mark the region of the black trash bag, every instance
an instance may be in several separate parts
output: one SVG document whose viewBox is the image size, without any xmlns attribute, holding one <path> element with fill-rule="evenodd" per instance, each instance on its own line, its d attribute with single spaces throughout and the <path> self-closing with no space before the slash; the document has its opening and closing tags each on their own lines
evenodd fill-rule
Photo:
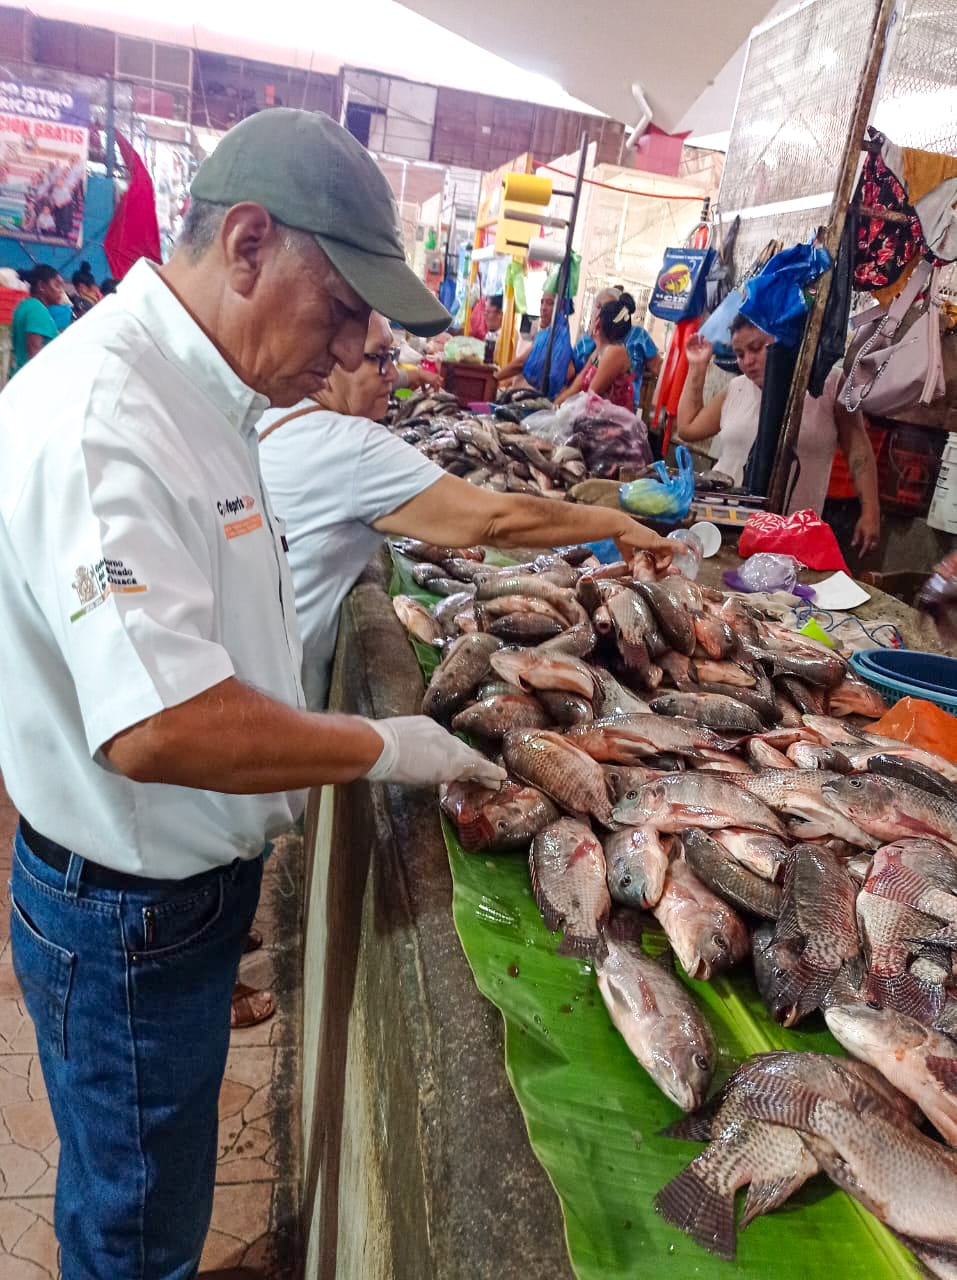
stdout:
<svg viewBox="0 0 957 1280">
<path fill-rule="evenodd" d="M 764 381 L 757 434 L 744 470 L 744 485 L 752 494 L 767 496 L 789 394 L 800 346 L 789 347 L 781 343 L 773 343 L 767 348 Z M 788 497 L 798 477 L 799 466 L 795 451 L 788 487 Z"/>
<path fill-rule="evenodd" d="M 809 383 L 809 394 L 817 399 L 822 395 L 827 378 L 836 364 L 844 359 L 852 297 L 856 218 L 853 213 L 848 213 L 832 277 L 831 288 L 825 308 L 821 332 Z"/>
</svg>

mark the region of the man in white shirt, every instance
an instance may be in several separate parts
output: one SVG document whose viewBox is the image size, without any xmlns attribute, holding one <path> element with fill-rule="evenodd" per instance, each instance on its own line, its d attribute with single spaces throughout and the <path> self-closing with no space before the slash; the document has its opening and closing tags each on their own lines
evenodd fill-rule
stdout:
<svg viewBox="0 0 957 1280">
<path fill-rule="evenodd" d="M 303 683 L 309 707 L 325 707 L 341 603 L 386 535 L 402 535 L 450 546 L 545 547 L 616 537 L 623 547 L 650 547 L 668 559 L 674 547 L 622 512 L 480 489 L 450 475 L 376 421 L 384 416 L 397 374 L 392 335 L 387 320 L 374 312 L 370 319 L 363 361 L 355 371 L 334 370 L 326 387 L 291 410 L 267 410 L 260 422 L 260 461 L 271 502 L 285 525 L 303 647 Z"/>
<path fill-rule="evenodd" d="M 495 781 L 505 775 L 424 717 L 376 722 L 304 711 L 293 592 L 282 539 L 259 473 L 257 424 L 267 405 L 293 405 L 319 388 L 336 365 L 360 364 L 371 305 L 426 336 L 445 327 L 449 317 L 407 267 L 389 186 L 364 148 L 322 115 L 277 109 L 253 116 L 228 133 L 197 173 L 183 241 L 166 267 L 139 262 L 115 294 L 33 360 L 0 395 L 0 588 L 5 612 L 0 661 L 0 769 L 21 816 L 12 872 L 11 936 L 14 967 L 32 1018 L 60 1144 L 55 1218 L 63 1280 L 193 1280 L 211 1212 L 217 1143 L 217 1099 L 228 1049 L 230 1000 L 240 955 L 258 898 L 263 844 L 299 815 L 308 786 L 362 778 L 414 783 L 473 776 Z"/>
</svg>

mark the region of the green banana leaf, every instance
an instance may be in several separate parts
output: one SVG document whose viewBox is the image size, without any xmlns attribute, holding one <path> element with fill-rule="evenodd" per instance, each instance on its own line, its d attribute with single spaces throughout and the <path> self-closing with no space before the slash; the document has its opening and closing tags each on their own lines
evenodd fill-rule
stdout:
<svg viewBox="0 0 957 1280">
<path fill-rule="evenodd" d="M 505 1065 L 534 1149 L 561 1199 L 570 1262 L 580 1280 L 651 1276 L 658 1280 L 719 1280 L 733 1276 L 787 1280 L 813 1273 L 848 1280 L 915 1280 L 922 1272 L 912 1257 L 872 1215 L 820 1174 L 776 1212 L 759 1218 L 738 1239 L 737 1260 L 732 1263 L 713 1257 L 654 1213 L 653 1196 L 702 1149 L 701 1145 L 660 1137 L 660 1131 L 681 1116 L 639 1065 L 610 1021 L 589 963 L 556 954 L 561 937 L 547 932 L 531 894 L 527 860 L 523 854 L 469 854 L 463 850 L 450 823 L 441 820 L 453 877 L 453 920 L 479 989 L 502 1013 L 505 1024 Z M 692 981 L 676 966 L 676 974 L 689 987 L 709 1020 L 718 1045 L 717 1085 L 752 1053 L 780 1049 L 844 1052 L 819 1021 L 814 1029 L 785 1030 L 771 1021 L 746 968 L 708 983 Z M 393 591 L 432 601 L 409 577 L 409 564 L 396 555 Z M 439 659 L 435 650 L 413 641 L 427 679 Z M 668 949 L 662 935 L 652 933 L 644 943 L 652 953 Z"/>
</svg>

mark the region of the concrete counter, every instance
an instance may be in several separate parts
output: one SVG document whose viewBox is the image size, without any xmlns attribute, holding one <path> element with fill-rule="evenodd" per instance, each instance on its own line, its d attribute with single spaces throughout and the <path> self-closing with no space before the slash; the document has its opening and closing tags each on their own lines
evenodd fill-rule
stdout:
<svg viewBox="0 0 957 1280">
<path fill-rule="evenodd" d="M 307 882 L 305 920 L 303 1131 L 303 1226 L 308 1245 L 306 1277 L 324 1280 L 527 1280 L 531 1277 L 571 1278 L 559 1205 L 545 1173 L 532 1153 L 521 1114 L 505 1075 L 501 1015 L 476 989 L 452 922 L 450 873 L 433 791 L 354 784 L 311 796 L 306 829 Z M 376 717 L 417 713 L 424 688 L 418 665 L 389 601 L 383 564 L 371 568 L 343 608 L 331 708 Z"/>
</svg>

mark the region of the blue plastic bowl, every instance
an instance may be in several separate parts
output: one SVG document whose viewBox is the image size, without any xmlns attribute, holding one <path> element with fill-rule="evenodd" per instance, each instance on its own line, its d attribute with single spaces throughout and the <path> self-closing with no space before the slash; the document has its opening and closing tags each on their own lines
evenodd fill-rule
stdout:
<svg viewBox="0 0 957 1280">
<path fill-rule="evenodd" d="M 851 658 L 851 668 L 892 704 L 906 696 L 924 699 L 951 713 L 957 714 L 957 659 L 919 651 L 879 649 L 854 653 Z"/>
</svg>

